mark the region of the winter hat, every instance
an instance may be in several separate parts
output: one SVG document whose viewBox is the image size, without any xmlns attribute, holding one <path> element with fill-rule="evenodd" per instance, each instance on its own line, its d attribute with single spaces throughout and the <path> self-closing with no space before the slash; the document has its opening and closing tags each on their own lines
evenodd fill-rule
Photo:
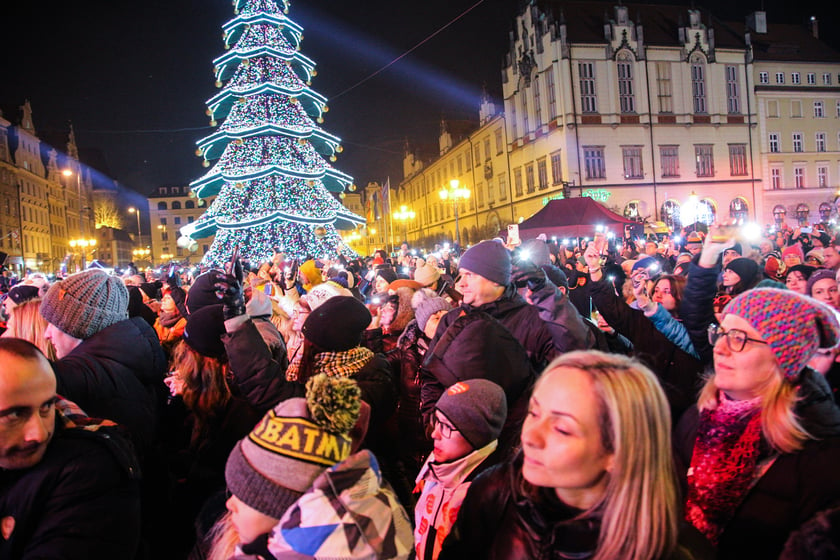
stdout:
<svg viewBox="0 0 840 560">
<path fill-rule="evenodd" d="M 313 287 L 308 293 L 301 297 L 308 305 L 310 310 L 315 310 L 321 305 L 329 299 L 336 296 L 352 296 L 352 292 L 336 283 L 332 281 L 328 281 Z"/>
<path fill-rule="evenodd" d="M 429 286 L 431 285 L 440 278 L 441 274 L 440 270 L 436 267 L 430 264 L 426 264 L 416 269 L 414 273 L 414 279 L 423 286 Z"/>
<path fill-rule="evenodd" d="M 363 333 L 372 320 L 371 314 L 365 305 L 353 296 L 336 296 L 330 298 L 311 312 L 304 322 L 302 329 L 302 333 L 307 340 L 326 351 L 343 351 L 351 349 L 359 345 Z"/>
<path fill-rule="evenodd" d="M 738 242 L 737 242 L 731 247 L 728 248 L 723 252 L 728 251 L 734 251 L 739 255 L 743 255 L 742 245 Z"/>
<path fill-rule="evenodd" d="M 416 291 L 424 287 L 420 283 L 414 280 L 407 279 L 403 278 L 398 278 L 398 279 L 390 283 L 388 287 L 388 292 L 395 292 L 401 288 L 407 288 L 413 291 Z"/>
<path fill-rule="evenodd" d="M 704 237 L 702 233 L 703 232 L 691 231 L 686 238 L 686 244 L 702 244 L 704 241 Z"/>
<path fill-rule="evenodd" d="M 800 372 L 813 356 L 818 348 L 834 348 L 840 338 L 840 324 L 834 311 L 822 303 L 811 298 L 791 291 L 768 288 L 756 288 L 740 294 L 727 304 L 723 311 L 723 315 L 732 314 L 744 319 L 759 332 L 761 339 L 768 343 L 787 379 L 794 381 L 798 378 Z"/>
<path fill-rule="evenodd" d="M 205 306 L 189 315 L 184 331 L 183 338 L 186 344 L 201 355 L 218 359 L 225 355 L 225 347 L 221 337 L 226 333 L 222 303 L 210 306 Z"/>
<path fill-rule="evenodd" d="M 40 312 L 45 319 L 63 332 L 75 338 L 84 340 L 109 326 L 128 318 L 128 290 L 120 278 L 110 275 L 101 269 L 89 269 L 72 275 L 52 285 L 42 300 Z"/>
<path fill-rule="evenodd" d="M 272 313 L 272 301 L 266 293 L 261 288 L 252 290 L 250 299 L 246 304 L 246 312 L 249 317 L 271 317 Z"/>
<path fill-rule="evenodd" d="M 313 482 L 323 471 L 348 458 L 354 445 L 350 434 L 359 419 L 361 404 L 360 389 L 353 379 L 339 377 L 331 378 L 319 373 L 306 383 L 306 398 L 293 398 L 282 401 L 266 414 L 249 435 L 238 442 L 228 457 L 225 474 L 228 490 L 248 506 L 270 517 L 278 519 L 309 489 Z"/>
<path fill-rule="evenodd" d="M 154 282 L 145 282 L 141 283 L 140 288 L 147 297 L 151 299 L 160 299 L 160 290 L 161 284 L 159 280 Z"/>
<path fill-rule="evenodd" d="M 217 295 L 214 284 L 216 283 L 216 274 L 222 271 L 216 269 L 211 269 L 197 276 L 187 292 L 186 303 L 186 307 L 189 313 L 193 313 L 206 306 L 216 305 L 220 303 L 220 299 Z"/>
<path fill-rule="evenodd" d="M 809 277 L 807 283 L 806 288 L 806 292 L 808 295 L 812 295 L 812 289 L 815 283 L 821 280 L 828 279 L 834 280 L 836 283 L 836 275 L 835 271 L 827 269 L 818 269 Z"/>
<path fill-rule="evenodd" d="M 734 271 L 740 278 L 740 283 L 742 286 L 749 287 L 754 285 L 758 279 L 759 273 L 759 267 L 757 263 L 751 259 L 743 257 L 738 257 L 729 262 L 725 268 Z"/>
<path fill-rule="evenodd" d="M 475 449 L 480 449 L 499 437 L 507 417 L 507 402 L 504 390 L 497 384 L 486 379 L 476 378 L 456 383 L 448 388 L 439 399 L 435 406 L 452 424 Z"/>
<path fill-rule="evenodd" d="M 541 267 L 549 281 L 558 287 L 568 288 L 569 285 L 567 276 L 563 270 L 556 266 L 549 264 L 543 264 Z"/>
<path fill-rule="evenodd" d="M 397 280 L 397 275 L 394 269 L 389 266 L 383 266 L 378 268 L 376 272 L 376 276 L 381 277 L 390 284 L 391 283 Z"/>
<path fill-rule="evenodd" d="M 780 280 L 784 278 L 786 271 L 786 266 L 781 259 L 781 257 L 777 252 L 772 252 L 766 257 L 764 269 L 764 273 L 768 278 Z"/>
<path fill-rule="evenodd" d="M 393 295 L 388 298 L 396 304 L 396 311 L 389 327 L 391 333 L 401 332 L 411 320 L 415 318 L 415 312 L 411 304 L 412 297 L 416 293 L 415 289 L 403 286 L 393 290 Z M 391 286 L 396 284 L 392 282 Z"/>
<path fill-rule="evenodd" d="M 446 299 L 438 296 L 431 290 L 427 289 L 423 289 L 415 293 L 412 297 L 411 305 L 415 310 L 415 318 L 420 329 L 424 330 L 429 318 L 436 313 L 440 311 L 448 311 L 453 308 Z"/>
<path fill-rule="evenodd" d="M 314 260 L 311 259 L 306 261 L 300 266 L 299 270 L 306 280 L 306 284 L 305 288 L 309 289 L 323 282 L 321 271 L 318 267 L 318 263 Z"/>
<path fill-rule="evenodd" d="M 659 271 L 659 264 L 656 258 L 651 256 L 647 256 L 640 259 L 632 265 L 631 270 L 631 275 L 635 272 L 641 269 L 647 269 L 656 268 L 657 271 Z M 648 272 L 652 276 L 656 274 Z"/>
<path fill-rule="evenodd" d="M 822 247 L 818 247 L 811 250 L 805 255 L 805 261 L 816 266 L 822 266 L 825 261 L 824 252 Z"/>
<path fill-rule="evenodd" d="M 806 281 L 810 278 L 812 274 L 818 270 L 816 267 L 810 265 L 804 264 L 800 264 L 788 268 L 785 273 L 785 280 L 791 272 L 797 271 L 801 273 L 803 277 Z"/>
<path fill-rule="evenodd" d="M 12 287 L 7 294 L 7 298 L 13 302 L 15 306 L 19 305 L 34 298 L 38 297 L 39 291 L 38 286 L 19 284 Z"/>
<path fill-rule="evenodd" d="M 485 240 L 468 249 L 460 259 L 459 269 L 468 270 L 502 286 L 510 284 L 511 270 L 511 260 L 510 253 L 499 241 Z"/>
<path fill-rule="evenodd" d="M 519 257 L 528 260 L 539 266 L 551 264 L 549 249 L 545 241 L 538 239 L 530 239 L 522 242 L 519 252 Z"/>
<path fill-rule="evenodd" d="M 805 263 L 805 258 L 801 244 L 798 242 L 792 245 L 787 246 L 783 249 L 781 255 L 783 261 L 786 255 L 795 255 L 800 259 L 800 263 Z"/>
</svg>

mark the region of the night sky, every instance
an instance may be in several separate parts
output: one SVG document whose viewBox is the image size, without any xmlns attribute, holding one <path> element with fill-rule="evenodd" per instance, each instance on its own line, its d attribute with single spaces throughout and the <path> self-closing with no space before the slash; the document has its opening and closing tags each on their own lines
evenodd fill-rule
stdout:
<svg viewBox="0 0 840 560">
<path fill-rule="evenodd" d="M 189 183 L 206 172 L 195 155 L 195 141 L 210 133 L 204 101 L 216 94 L 211 60 L 224 53 L 220 27 L 233 17 L 231 2 L 223 0 L 87 0 L 82 2 L 26 0 L 7 2 L 0 13 L 0 105 L 7 120 L 18 121 L 17 107 L 28 97 L 32 104 L 36 129 L 41 137 L 62 147 L 69 120 L 73 122 L 83 159 L 129 188 L 144 194 L 160 185 Z M 501 94 L 500 71 L 518 0 L 427 0 L 420 2 L 373 0 L 350 2 L 335 0 L 294 0 L 288 15 L 305 29 L 301 52 L 316 62 L 318 73 L 311 87 L 328 98 L 330 110 L 322 127 L 343 139 L 344 151 L 334 165 L 355 177 L 358 186 L 390 177 L 393 186 L 402 179 L 402 155 L 405 139 L 436 146 L 440 119 L 476 119 L 483 84 L 497 100 Z M 750 2 L 717 1 L 693 4 L 709 7 L 725 18 L 741 20 L 746 12 L 765 7 L 770 21 L 798 23 L 813 12 L 820 18 L 821 35 L 838 46 L 836 18 L 828 2 L 757 0 Z M 425 43 L 382 72 L 360 84 L 385 65 L 428 38 Z"/>
</svg>

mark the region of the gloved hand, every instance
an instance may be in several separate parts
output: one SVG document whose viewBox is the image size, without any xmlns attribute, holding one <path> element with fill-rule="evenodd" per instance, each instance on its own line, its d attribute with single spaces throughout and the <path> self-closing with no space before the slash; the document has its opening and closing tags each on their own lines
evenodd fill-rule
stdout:
<svg viewBox="0 0 840 560">
<path fill-rule="evenodd" d="M 524 260 L 520 259 L 515 261 L 512 267 L 511 278 L 517 288 L 527 287 L 530 291 L 537 291 L 546 285 L 546 275 L 542 268 L 529 260 Z"/>
<path fill-rule="evenodd" d="M 173 288 L 182 286 L 180 274 L 178 274 L 177 268 L 173 265 L 171 265 L 166 279 L 167 285 Z"/>
<path fill-rule="evenodd" d="M 230 275 L 220 271 L 215 273 L 215 279 L 214 287 L 217 295 L 223 305 L 223 315 L 225 320 L 245 314 L 246 310 L 245 305 L 245 299 L 243 287 L 243 271 L 241 262 L 237 259 L 232 267 Z"/>
</svg>

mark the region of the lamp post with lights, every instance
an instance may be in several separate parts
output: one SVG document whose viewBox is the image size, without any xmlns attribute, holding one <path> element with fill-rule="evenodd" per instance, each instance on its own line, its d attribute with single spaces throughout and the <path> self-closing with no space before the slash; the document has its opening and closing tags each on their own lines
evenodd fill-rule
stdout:
<svg viewBox="0 0 840 560">
<path fill-rule="evenodd" d="M 399 210 L 393 214 L 394 219 L 398 221 L 403 223 L 404 229 L 404 241 L 408 242 L 407 233 L 407 224 L 409 220 L 413 220 L 416 215 L 414 211 L 405 205 L 401 205 Z"/>
<path fill-rule="evenodd" d="M 133 207 L 129 207 L 128 212 L 136 215 L 137 225 L 137 237 L 138 235 L 137 241 L 138 245 L 142 245 L 141 231 L 140 212 L 138 208 Z"/>
<path fill-rule="evenodd" d="M 469 199 L 471 195 L 471 191 L 465 187 L 460 187 L 460 183 L 458 179 L 451 179 L 449 187 L 445 187 L 439 191 L 440 198 L 445 201 L 451 201 L 454 208 L 454 212 L 456 232 L 456 241 L 459 252 L 461 248 L 461 241 L 459 225 L 459 205 L 461 201 Z"/>
<path fill-rule="evenodd" d="M 77 239 L 71 239 L 69 242 L 70 247 L 75 249 L 78 248 L 81 256 L 81 270 L 86 269 L 86 257 L 88 248 L 94 248 L 97 243 L 96 239 L 79 238 Z"/>
</svg>

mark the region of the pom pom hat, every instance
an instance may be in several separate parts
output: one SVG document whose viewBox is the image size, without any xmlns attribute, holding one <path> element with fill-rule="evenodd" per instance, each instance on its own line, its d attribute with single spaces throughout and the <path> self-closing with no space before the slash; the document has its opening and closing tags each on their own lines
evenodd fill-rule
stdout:
<svg viewBox="0 0 840 560">
<path fill-rule="evenodd" d="M 837 346 L 840 341 L 840 324 L 834 311 L 827 306 L 809 297 L 787 290 L 763 288 L 749 290 L 739 295 L 729 302 L 723 311 L 724 315 L 733 314 L 744 319 L 759 332 L 761 339 L 768 343 L 785 377 L 792 382 L 796 381 L 800 373 L 819 348 L 831 348 Z"/>
<path fill-rule="evenodd" d="M 354 380 L 347 378 L 330 378 L 320 373 L 308 381 L 306 399 L 296 398 L 284 400 L 267 413 L 248 436 L 238 442 L 228 457 L 225 474 L 228 489 L 243 502 L 252 508 L 275 519 L 280 519 L 288 508 L 304 494 L 321 473 L 349 456 L 353 445 L 350 433 L 357 422 L 361 408 L 360 389 Z"/>
</svg>

